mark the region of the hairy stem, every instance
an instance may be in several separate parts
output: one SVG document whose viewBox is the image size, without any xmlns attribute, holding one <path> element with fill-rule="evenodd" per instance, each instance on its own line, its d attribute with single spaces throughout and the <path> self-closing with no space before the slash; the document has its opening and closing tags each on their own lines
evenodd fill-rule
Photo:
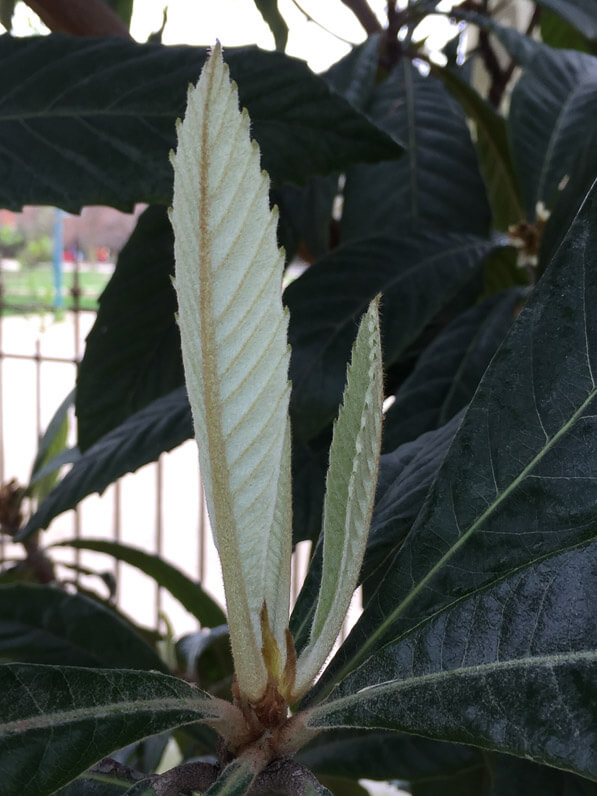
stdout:
<svg viewBox="0 0 597 796">
<path fill-rule="evenodd" d="M 368 35 L 381 31 L 382 27 L 377 17 L 365 0 L 341 0 L 341 2 L 351 10 L 358 20 Z"/>
<path fill-rule="evenodd" d="M 26 0 L 27 4 L 35 11 L 47 27 L 54 32 L 64 33 L 81 36 L 96 36 L 113 35 L 123 37 L 130 37 L 129 31 L 126 26 L 109 6 L 100 0 Z"/>
</svg>

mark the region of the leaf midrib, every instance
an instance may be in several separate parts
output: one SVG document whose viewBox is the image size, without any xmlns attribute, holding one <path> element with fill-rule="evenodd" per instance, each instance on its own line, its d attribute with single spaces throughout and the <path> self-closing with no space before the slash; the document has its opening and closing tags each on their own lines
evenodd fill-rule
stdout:
<svg viewBox="0 0 597 796">
<path fill-rule="evenodd" d="M 325 343 L 309 361 L 309 365 L 301 379 L 293 379 L 293 389 L 297 391 L 303 388 L 304 383 L 312 374 L 314 365 L 320 363 L 326 353 L 333 345 L 336 339 L 348 325 L 354 325 L 355 318 L 359 318 L 366 309 L 372 296 L 377 292 L 385 293 L 391 289 L 395 289 L 401 282 L 410 280 L 413 274 L 424 267 L 432 266 L 434 262 L 483 246 L 489 246 L 492 242 L 479 237 L 470 236 L 469 240 L 460 242 L 460 244 L 453 247 L 425 255 L 411 266 L 399 272 L 396 276 L 386 281 L 374 291 L 373 287 L 370 293 L 366 294 L 354 311 L 344 316 L 340 322 L 334 323 Z M 364 238 L 355 243 L 355 248 L 359 252 L 367 250 L 364 244 L 373 238 Z M 420 241 L 415 241 L 416 246 Z"/>
<path fill-rule="evenodd" d="M 554 151 L 561 140 L 561 133 L 564 127 L 564 122 L 570 119 L 570 107 L 576 104 L 577 97 L 585 92 L 587 88 L 587 82 L 577 73 L 575 77 L 581 77 L 581 82 L 575 84 L 571 91 L 568 95 L 557 116 L 547 143 L 545 154 L 538 177 L 535 201 L 545 200 L 550 197 L 544 196 L 545 184 L 549 170 L 552 165 Z M 594 84 L 592 89 L 595 90 Z"/>
<path fill-rule="evenodd" d="M 535 567 L 552 558 L 581 549 L 594 542 L 594 540 L 585 540 L 576 544 L 564 546 L 512 568 L 493 579 L 477 587 L 442 606 L 388 642 L 382 649 L 390 645 L 395 645 L 408 638 L 444 613 L 451 610 L 473 598 L 481 596 L 502 584 L 511 578 L 516 576 L 531 568 Z M 382 562 L 381 566 L 386 571 L 390 568 Z M 398 551 L 394 550 L 394 555 Z"/>
<path fill-rule="evenodd" d="M 326 713 L 346 709 L 365 701 L 369 695 L 379 698 L 410 687 L 433 683 L 453 677 L 483 677 L 494 672 L 523 668 L 544 667 L 548 668 L 582 661 L 597 662 L 597 650 L 581 650 L 564 653 L 550 654 L 504 660 L 419 675 L 400 680 L 396 679 L 368 686 L 352 694 L 334 699 L 306 711 L 308 715 L 306 723 L 310 727 L 312 718 L 319 716 L 325 718 Z M 361 725 L 350 723 L 353 729 Z"/>
<path fill-rule="evenodd" d="M 35 716 L 0 723 L 0 737 L 31 731 L 47 729 L 57 729 L 62 725 L 66 725 L 81 721 L 90 721 L 99 722 L 122 713 L 136 714 L 140 717 L 148 712 L 152 714 L 175 711 L 183 712 L 188 711 L 192 712 L 194 716 L 202 717 L 218 718 L 218 710 L 210 710 L 200 709 L 200 705 L 207 707 L 212 700 L 206 699 L 172 698 L 170 699 L 145 699 L 141 702 L 137 701 L 120 702 L 112 705 L 92 706 L 56 712 L 48 712 Z"/>
<path fill-rule="evenodd" d="M 335 677 L 335 682 L 339 682 L 367 658 L 370 651 L 375 648 L 379 639 L 396 620 L 442 568 L 481 526 L 484 522 L 496 509 L 524 480 L 531 473 L 534 468 L 559 440 L 582 416 L 594 398 L 597 393 L 597 388 L 594 387 L 579 407 L 572 415 L 569 421 L 563 425 L 560 429 L 532 459 L 495 500 L 480 514 L 467 531 L 462 533 L 455 543 L 439 560 L 375 630 L 368 637 L 354 657 L 343 666 Z M 329 693 L 329 689 L 324 694 Z"/>
</svg>

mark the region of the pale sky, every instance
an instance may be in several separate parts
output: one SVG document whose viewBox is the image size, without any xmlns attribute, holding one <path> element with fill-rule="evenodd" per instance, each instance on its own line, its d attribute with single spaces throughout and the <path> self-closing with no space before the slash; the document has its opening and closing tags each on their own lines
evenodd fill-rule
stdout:
<svg viewBox="0 0 597 796">
<path fill-rule="evenodd" d="M 161 27 L 163 6 L 168 4 L 168 19 L 163 38 L 164 44 L 189 44 L 210 46 L 218 38 L 225 47 L 255 44 L 264 49 L 273 49 L 275 40 L 252 0 L 135 0 L 131 32 L 136 41 L 145 41 L 152 32 Z M 365 34 L 355 16 L 340 0 L 298 0 L 299 4 L 317 23 L 309 21 L 292 0 L 278 0 L 278 6 L 289 27 L 289 36 L 286 50 L 288 54 L 306 60 L 315 72 L 323 71 L 349 51 L 349 45 L 340 39 L 355 43 L 363 41 Z M 418 28 L 416 38 L 428 35 L 428 44 L 432 49 L 441 47 L 445 41 L 457 32 L 444 20 L 429 18 L 424 29 Z M 13 24 L 15 35 L 30 35 L 43 29 L 35 14 L 22 3 L 18 3 Z M 369 0 L 369 4 L 381 21 L 385 20 L 386 0 Z M 445 0 L 439 7 L 453 4 Z M 321 25 L 337 35 L 326 32 Z"/>
</svg>

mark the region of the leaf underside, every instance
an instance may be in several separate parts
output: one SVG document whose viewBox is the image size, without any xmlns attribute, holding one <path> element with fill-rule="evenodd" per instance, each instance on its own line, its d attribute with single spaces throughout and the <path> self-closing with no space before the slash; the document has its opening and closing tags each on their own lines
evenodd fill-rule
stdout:
<svg viewBox="0 0 597 796">
<path fill-rule="evenodd" d="M 323 535 L 323 566 L 318 600 L 312 625 L 310 642 L 298 659 L 296 690 L 299 694 L 308 687 L 323 665 L 339 633 L 358 579 L 368 534 L 376 486 L 381 438 L 383 387 L 382 362 L 378 312 L 379 298 L 375 298 L 362 319 L 347 374 L 347 383 L 342 406 L 334 427 L 324 504 Z"/>
<path fill-rule="evenodd" d="M 172 219 L 175 235 L 176 285 L 185 376 L 199 450 L 200 466 L 213 530 L 222 565 L 231 636 L 239 686 L 252 700 L 260 697 L 267 679 L 261 652 L 260 611 L 265 600 L 277 645 L 285 650 L 284 630 L 288 621 L 291 538 L 289 471 L 289 447 L 286 440 L 289 393 L 288 373 L 287 316 L 281 304 L 281 283 L 284 258 L 276 243 L 277 212 L 269 211 L 269 177 L 259 169 L 259 148 L 250 138 L 248 113 L 239 111 L 236 86 L 231 83 L 218 45 L 207 63 L 196 89 L 190 90 L 186 116 L 178 131 L 178 148 L 173 160 L 175 174 Z"/>
</svg>

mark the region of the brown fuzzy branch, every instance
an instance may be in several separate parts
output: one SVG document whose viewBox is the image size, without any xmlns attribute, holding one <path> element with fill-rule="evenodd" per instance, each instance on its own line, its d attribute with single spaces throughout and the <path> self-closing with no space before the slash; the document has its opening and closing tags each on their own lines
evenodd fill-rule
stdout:
<svg viewBox="0 0 597 796">
<path fill-rule="evenodd" d="M 365 0 L 341 0 L 341 2 L 351 10 L 369 36 L 382 30 L 381 24 L 374 13 Z"/>
<path fill-rule="evenodd" d="M 127 783 L 139 781 L 145 779 L 147 775 L 117 761 L 108 757 L 96 763 L 89 771 L 89 775 L 93 778 L 95 776 L 111 778 Z"/>
<path fill-rule="evenodd" d="M 81 36 L 107 36 L 111 35 L 130 38 L 129 30 L 113 10 L 101 0 L 24 0 L 34 10 L 51 31 Z"/>
<path fill-rule="evenodd" d="M 284 796 L 303 796 L 308 792 L 322 793 L 326 791 L 311 771 L 290 758 L 284 758 L 274 761 L 258 775 L 248 792 L 247 796 L 258 796 L 271 793 L 284 794 Z"/>
<path fill-rule="evenodd" d="M 216 780 L 220 770 L 217 766 L 202 762 L 182 764 L 162 774 L 151 778 L 151 786 L 159 796 L 177 796 L 181 793 L 205 792 Z"/>
</svg>

